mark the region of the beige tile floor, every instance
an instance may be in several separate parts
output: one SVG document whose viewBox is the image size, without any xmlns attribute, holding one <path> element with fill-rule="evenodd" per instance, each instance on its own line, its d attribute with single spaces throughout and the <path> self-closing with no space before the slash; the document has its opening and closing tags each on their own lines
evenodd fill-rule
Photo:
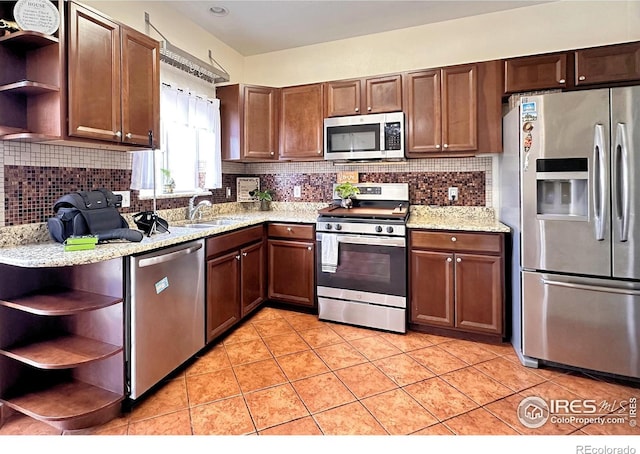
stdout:
<svg viewBox="0 0 640 454">
<path fill-rule="evenodd" d="M 244 322 L 223 340 L 199 355 L 197 359 L 168 377 L 156 390 L 120 417 L 102 426 L 64 434 L 160 435 L 363 435 L 370 434 L 515 435 L 520 434 L 639 435 L 640 429 L 624 424 L 547 423 L 539 429 L 528 429 L 519 422 L 515 408 L 525 396 L 537 396 L 547 399 L 592 399 L 625 402 L 632 396 L 640 397 L 639 385 L 555 369 L 529 369 L 520 365 L 510 344 L 492 345 L 412 332 L 402 335 L 319 321 L 317 316 L 266 307 Z M 19 414 L 13 414 L 0 429 L 0 434 L 61 434 L 56 429 Z"/>
</svg>

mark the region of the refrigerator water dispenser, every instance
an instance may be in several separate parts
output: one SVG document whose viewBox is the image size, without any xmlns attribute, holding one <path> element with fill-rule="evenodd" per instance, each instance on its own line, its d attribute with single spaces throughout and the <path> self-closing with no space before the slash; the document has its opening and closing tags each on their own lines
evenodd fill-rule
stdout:
<svg viewBox="0 0 640 454">
<path fill-rule="evenodd" d="M 536 161 L 537 207 L 537 215 L 538 219 L 577 220 L 587 221 L 588 217 L 588 181 L 587 160 L 582 158 L 568 159 L 540 159 Z"/>
</svg>

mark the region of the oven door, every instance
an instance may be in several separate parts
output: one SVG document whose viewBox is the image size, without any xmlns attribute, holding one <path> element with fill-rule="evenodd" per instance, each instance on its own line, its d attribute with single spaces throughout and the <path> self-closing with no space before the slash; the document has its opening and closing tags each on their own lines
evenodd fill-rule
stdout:
<svg viewBox="0 0 640 454">
<path fill-rule="evenodd" d="M 317 233 L 317 286 L 329 289 L 338 289 L 349 293 L 376 294 L 388 297 L 386 301 L 387 305 L 404 306 L 407 291 L 406 272 L 406 239 L 402 237 L 395 237 L 325 233 Z"/>
</svg>

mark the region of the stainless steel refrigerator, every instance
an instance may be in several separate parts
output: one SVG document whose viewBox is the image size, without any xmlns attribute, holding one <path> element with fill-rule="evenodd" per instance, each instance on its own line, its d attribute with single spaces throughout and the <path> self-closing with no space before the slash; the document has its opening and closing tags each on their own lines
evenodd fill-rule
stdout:
<svg viewBox="0 0 640 454">
<path fill-rule="evenodd" d="M 512 301 L 512 342 L 524 365 L 535 366 L 541 361 L 628 377 L 640 378 L 640 87 L 621 87 L 522 97 L 518 106 L 503 117 L 504 151 L 500 164 L 500 219 L 512 228 L 513 250 L 511 273 Z"/>
</svg>

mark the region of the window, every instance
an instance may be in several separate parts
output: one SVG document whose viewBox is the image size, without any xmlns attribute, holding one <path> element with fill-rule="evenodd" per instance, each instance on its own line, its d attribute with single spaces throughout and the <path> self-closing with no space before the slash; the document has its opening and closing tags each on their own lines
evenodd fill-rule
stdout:
<svg viewBox="0 0 640 454">
<path fill-rule="evenodd" d="M 174 183 L 173 192 L 180 193 L 191 193 L 222 187 L 219 100 L 205 98 L 163 83 L 161 87 L 160 117 L 161 121 L 161 152 L 156 152 L 155 164 L 156 192 L 160 195 L 166 182 L 163 169 L 168 170 Z M 141 195 L 151 195 L 153 184 L 149 182 L 153 165 L 153 153 L 134 153 L 132 168 L 132 189 L 141 189 Z"/>
</svg>

